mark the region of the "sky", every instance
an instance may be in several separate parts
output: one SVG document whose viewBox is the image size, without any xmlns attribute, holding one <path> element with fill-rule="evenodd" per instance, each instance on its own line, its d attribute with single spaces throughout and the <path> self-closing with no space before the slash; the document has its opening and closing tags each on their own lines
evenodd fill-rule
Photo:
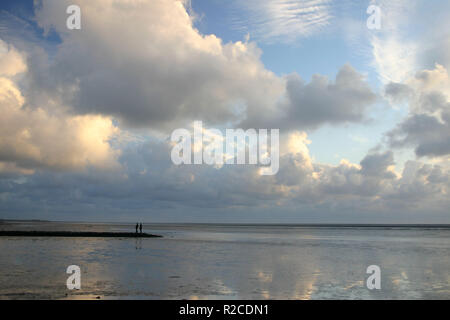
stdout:
<svg viewBox="0 0 450 320">
<path fill-rule="evenodd" d="M 110 221 L 256 223 L 450 223 L 449 201 L 450 173 L 450 3 L 446 1 L 389 0 L 151 0 L 3 0 L 0 8 L 0 219 L 35 219 L 77 221 Z M 258 165 L 175 165 L 171 159 L 171 135 L 177 128 L 191 128 L 194 121 L 202 121 L 205 129 L 280 129 L 280 166 L 276 175 L 262 175 Z M 80 8 L 81 29 L 68 29 L 66 8 L 75 4 Z M 369 28 L 373 12 L 370 5 L 379 9 L 380 28 Z"/>
</svg>

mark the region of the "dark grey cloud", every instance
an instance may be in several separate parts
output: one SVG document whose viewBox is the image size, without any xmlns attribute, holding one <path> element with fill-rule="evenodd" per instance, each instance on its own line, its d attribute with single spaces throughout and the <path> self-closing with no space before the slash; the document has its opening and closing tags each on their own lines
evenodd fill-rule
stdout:
<svg viewBox="0 0 450 320">
<path fill-rule="evenodd" d="M 413 90 L 407 85 L 399 83 L 395 83 L 391 82 L 391 83 L 387 84 L 385 88 L 385 96 L 393 101 L 393 103 L 399 103 L 410 98 L 413 93 Z"/>
<path fill-rule="evenodd" d="M 386 151 L 385 153 L 379 154 L 371 154 L 366 156 L 361 162 L 361 173 L 366 176 L 375 176 L 389 178 L 393 178 L 396 176 L 392 174 L 394 173 L 388 171 L 389 167 L 395 164 L 394 161 L 393 151 Z"/>
<path fill-rule="evenodd" d="M 344 162 L 336 166 L 312 163 L 306 153 L 283 153 L 280 160 L 280 176 L 260 176 L 256 166 L 225 166 L 220 169 L 208 166 L 175 166 L 169 161 L 170 147 L 166 142 L 156 140 L 127 147 L 119 159 L 122 169 L 118 171 L 107 172 L 93 168 L 83 172 L 60 172 L 38 171 L 32 175 L 22 176 L 1 176 L 0 181 L 0 213 L 4 216 L 8 215 L 29 216 L 29 212 L 35 212 L 42 216 L 59 216 L 65 219 L 100 217 L 113 220 L 125 217 L 139 216 L 150 220 L 155 217 L 164 221 L 164 213 L 171 212 L 166 217 L 190 220 L 193 212 L 210 212 L 210 217 L 219 212 L 224 215 L 247 211 L 271 211 L 273 215 L 296 212 L 302 218 L 301 212 L 320 215 L 333 212 L 360 211 L 395 212 L 399 207 L 405 210 L 423 210 L 432 208 L 438 211 L 449 204 L 445 191 L 449 188 L 449 169 L 436 165 L 428 165 L 418 162 L 408 162 L 401 176 L 396 176 L 389 169 L 394 164 L 392 152 L 370 154 L 363 159 L 360 165 Z"/>
<path fill-rule="evenodd" d="M 376 100 L 376 95 L 365 80 L 363 75 L 357 71 L 350 65 L 346 63 L 338 72 L 334 81 L 329 80 L 326 76 L 315 74 L 308 84 L 296 73 L 286 76 L 286 97 L 272 110 L 250 110 L 247 118 L 243 123 L 243 127 L 274 127 L 287 130 L 298 129 L 315 129 L 325 124 L 336 125 L 340 124 L 361 122 L 365 120 L 370 107 Z"/>
<path fill-rule="evenodd" d="M 325 77 L 318 75 L 313 76 L 311 82 L 305 85 L 298 75 L 287 76 L 287 88 L 290 104 L 287 119 L 293 121 L 293 126 L 306 127 L 316 127 L 324 123 L 330 123 L 332 124 L 350 122 L 358 122 L 363 120 L 366 114 L 368 107 L 375 102 L 376 97 L 364 79 L 364 77 L 349 65 L 344 65 L 339 71 L 336 77 L 335 82 L 331 82 Z"/>
<path fill-rule="evenodd" d="M 444 156 L 450 154 L 450 113 L 447 113 L 442 116 L 444 123 L 440 122 L 437 118 L 426 114 L 413 115 L 400 124 L 397 128 L 389 132 L 387 135 L 389 142 L 392 147 L 413 147 L 417 156 L 421 157 L 425 156 L 434 157 Z"/>
<path fill-rule="evenodd" d="M 414 78 L 409 80 L 407 84 L 398 84 L 392 83 L 386 86 L 386 95 L 394 101 L 404 100 L 408 103 L 409 111 L 409 115 L 392 130 L 386 134 L 389 145 L 394 148 L 414 148 L 415 152 L 418 157 L 440 157 L 450 155 L 450 102 L 448 98 L 450 83 L 447 71 L 443 66 L 437 65 L 434 70 L 425 70 L 418 72 Z"/>
</svg>

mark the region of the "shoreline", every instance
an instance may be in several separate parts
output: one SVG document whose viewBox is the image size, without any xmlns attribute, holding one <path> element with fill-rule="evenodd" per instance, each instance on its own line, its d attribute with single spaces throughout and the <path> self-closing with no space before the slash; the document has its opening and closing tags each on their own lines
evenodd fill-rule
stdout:
<svg viewBox="0 0 450 320">
<path fill-rule="evenodd" d="M 437 229 L 450 229 L 450 223 L 331 223 L 323 222 L 319 223 L 283 222 L 228 222 L 181 222 L 143 222 L 144 225 L 152 225 L 157 226 L 161 225 L 176 226 L 204 226 L 233 227 L 237 226 L 250 227 L 290 227 L 323 228 L 415 228 L 420 229 L 424 228 Z M 74 221 L 52 220 L 26 219 L 0 219 L 0 224 L 8 225 L 24 223 L 47 224 L 65 224 L 102 225 L 130 225 L 134 231 L 135 222 L 111 221 Z"/>
<path fill-rule="evenodd" d="M 0 237 L 8 236 L 15 237 L 13 236 L 22 237 L 85 237 L 108 238 L 161 238 L 163 236 L 144 233 L 135 233 L 117 232 L 119 233 L 111 232 L 82 232 L 60 231 L 0 231 Z"/>
</svg>

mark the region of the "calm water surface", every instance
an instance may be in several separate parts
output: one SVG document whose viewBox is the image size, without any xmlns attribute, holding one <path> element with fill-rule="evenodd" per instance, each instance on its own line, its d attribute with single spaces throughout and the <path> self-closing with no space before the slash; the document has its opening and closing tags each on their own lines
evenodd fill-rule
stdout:
<svg viewBox="0 0 450 320">
<path fill-rule="evenodd" d="M 164 235 L 162 239 L 61 238 L 39 237 L 34 238 L 0 237 L 0 299 L 89 299 L 99 297 L 103 299 L 450 299 L 450 229 L 446 228 L 328 227 L 225 225 L 191 225 L 153 224 L 144 226 L 144 232 Z M 76 231 L 134 231 L 134 224 L 100 224 L 24 222 L 18 223 L 0 224 L 0 230 L 53 230 Z M 79 265 L 82 273 L 82 290 L 70 291 L 66 288 L 66 268 L 70 265 Z M 381 290 L 367 290 L 365 283 L 367 278 L 366 269 L 368 265 L 378 265 L 381 269 Z"/>
</svg>

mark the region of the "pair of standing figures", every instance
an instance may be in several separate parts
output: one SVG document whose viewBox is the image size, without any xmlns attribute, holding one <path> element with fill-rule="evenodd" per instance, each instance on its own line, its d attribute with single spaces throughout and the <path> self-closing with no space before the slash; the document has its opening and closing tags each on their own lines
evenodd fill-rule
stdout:
<svg viewBox="0 0 450 320">
<path fill-rule="evenodd" d="M 138 233 L 138 228 L 140 231 L 140 233 L 142 233 L 142 229 L 143 227 L 142 223 L 137 223 L 136 226 L 136 233 Z"/>
</svg>

